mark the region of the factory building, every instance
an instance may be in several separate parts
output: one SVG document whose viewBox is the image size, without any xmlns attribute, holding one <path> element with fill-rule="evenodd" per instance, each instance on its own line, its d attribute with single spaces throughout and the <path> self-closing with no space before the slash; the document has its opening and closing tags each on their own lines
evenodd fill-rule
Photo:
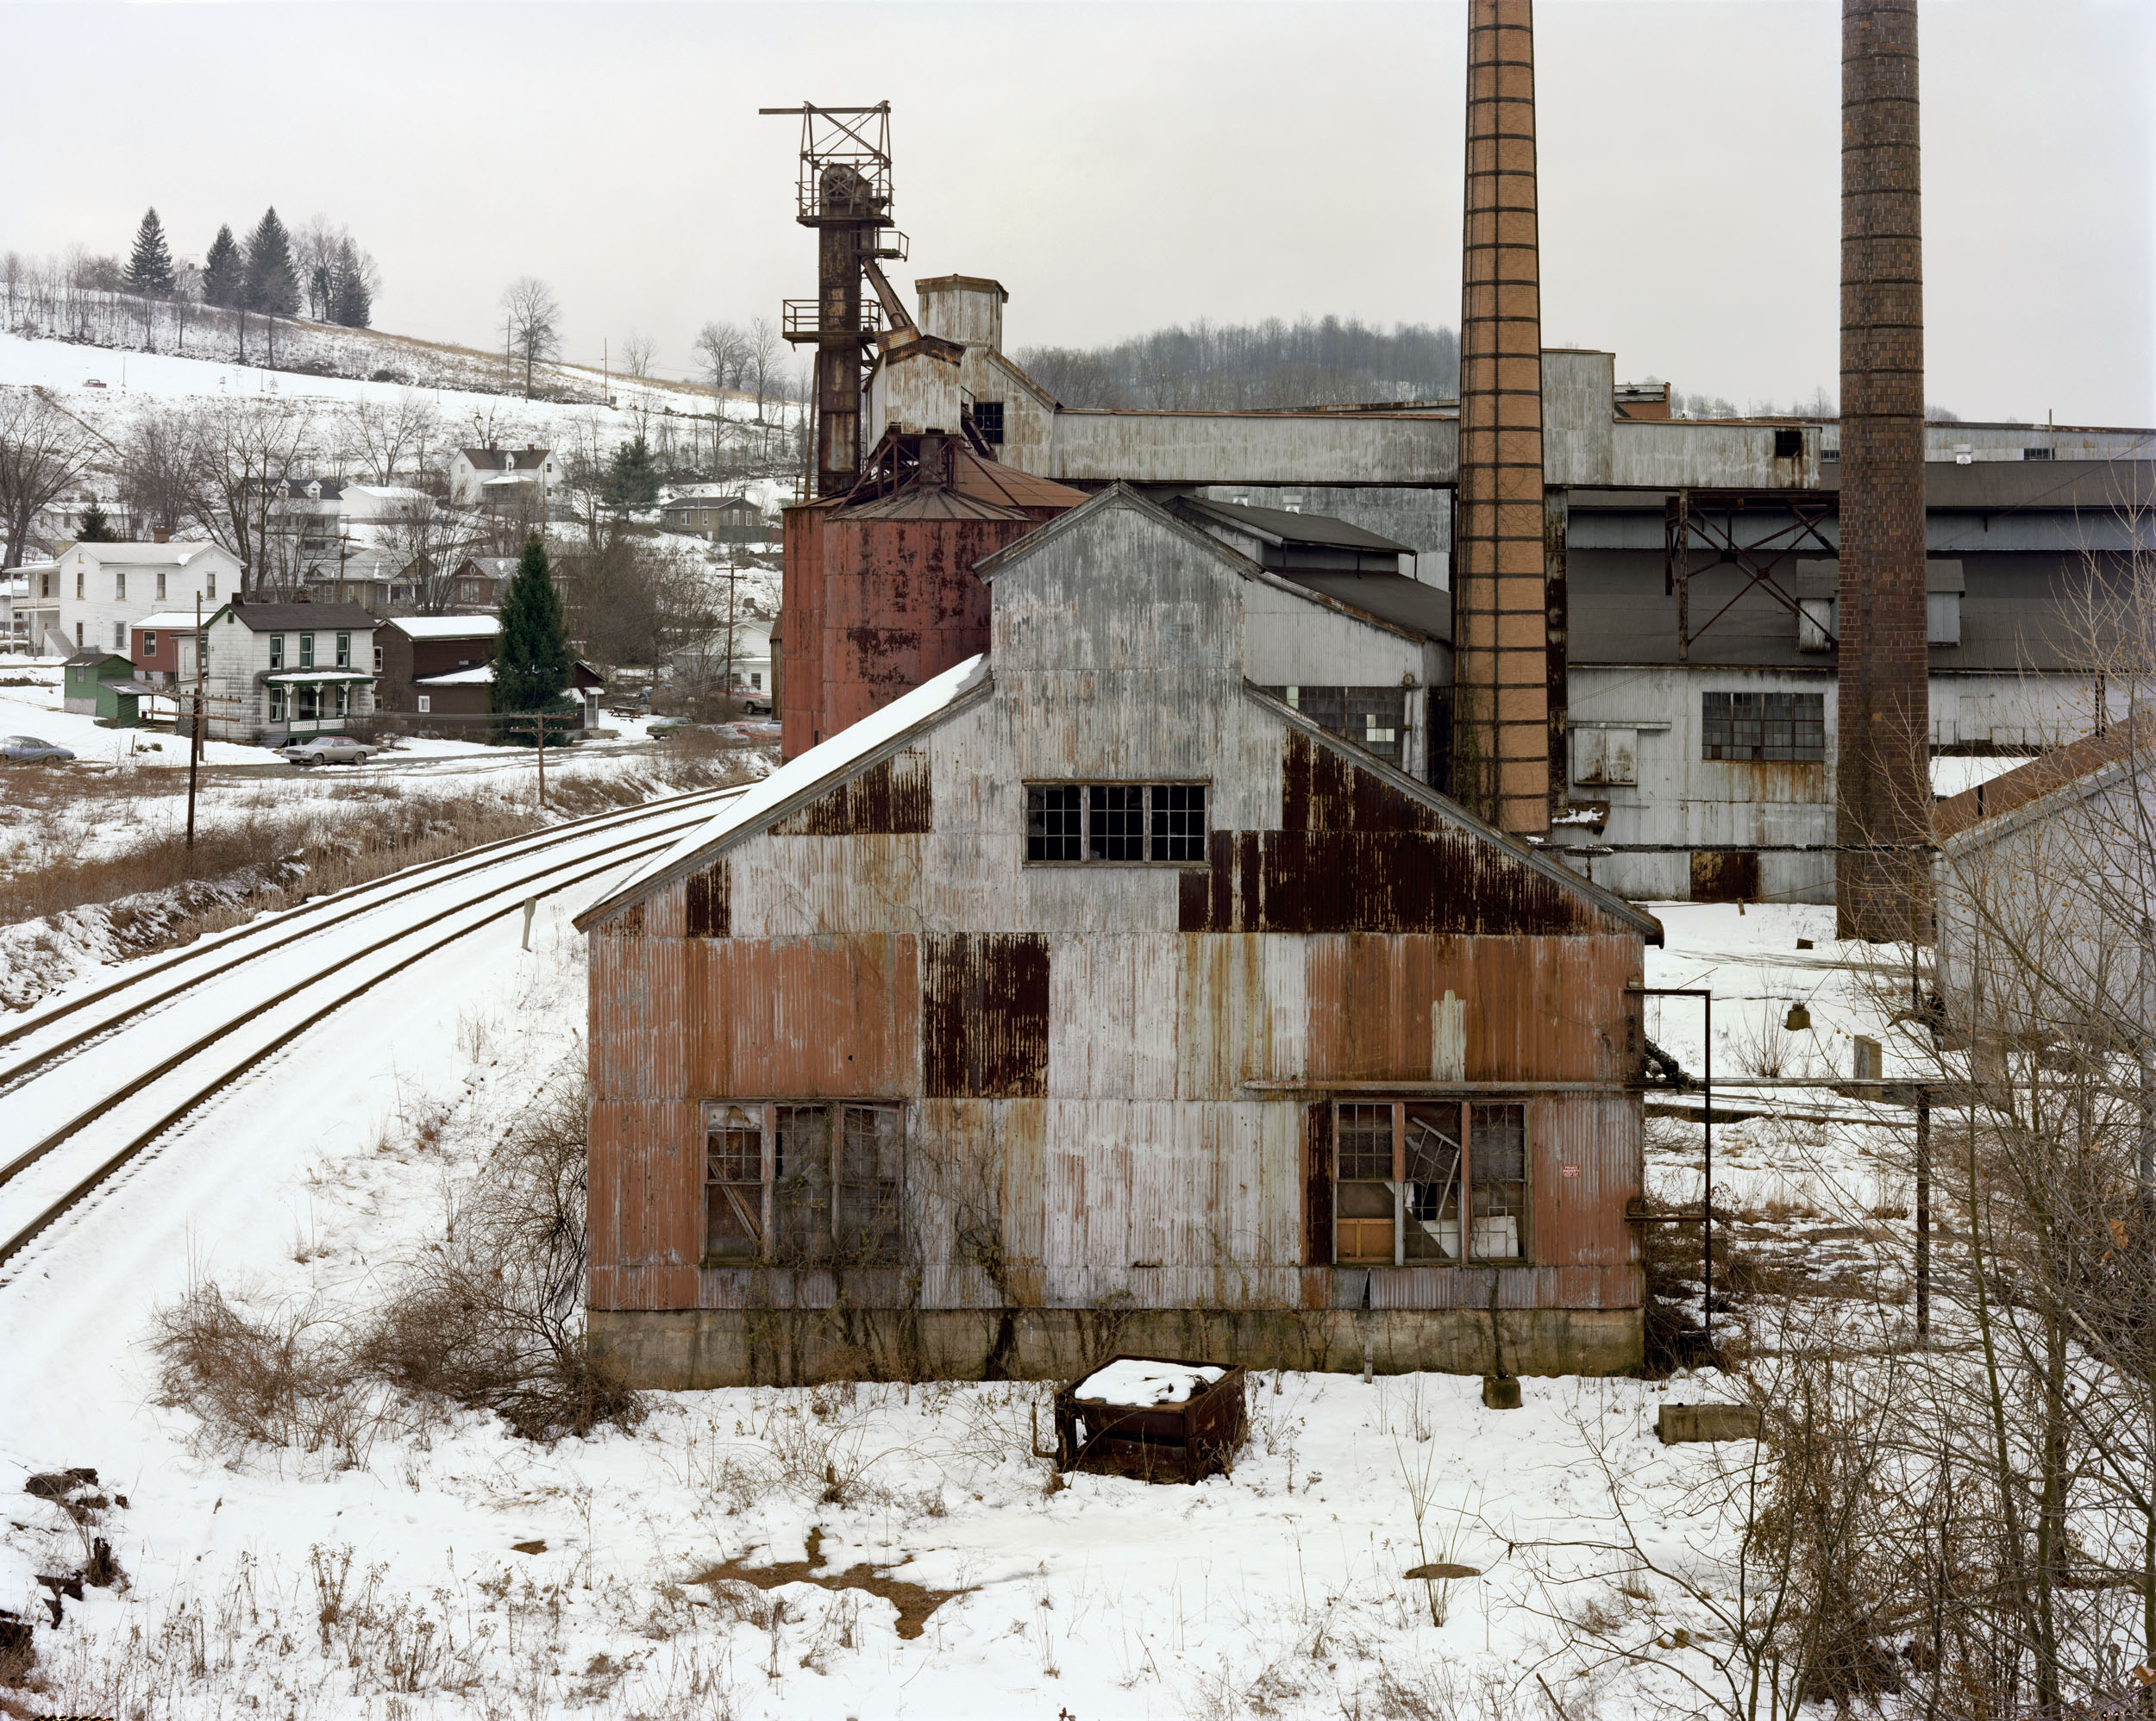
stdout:
<svg viewBox="0 0 2156 1721">
<path fill-rule="evenodd" d="M 586 913 L 592 952 L 590 1335 L 632 1380 L 680 1387 L 856 1375 L 1068 1375 L 1101 1345 L 1288 1367 L 1377 1366 L 1550 1373 L 1625 1371 L 1640 1361 L 1643 1284 L 1631 1205 L 1642 1192 L 1639 983 L 1655 919 L 1489 826 L 1279 696 L 1295 635 L 1364 627 L 1366 661 L 1420 664 L 1421 648 L 1118 485 L 978 563 L 991 604 L 987 648 L 796 758 Z"/>
</svg>

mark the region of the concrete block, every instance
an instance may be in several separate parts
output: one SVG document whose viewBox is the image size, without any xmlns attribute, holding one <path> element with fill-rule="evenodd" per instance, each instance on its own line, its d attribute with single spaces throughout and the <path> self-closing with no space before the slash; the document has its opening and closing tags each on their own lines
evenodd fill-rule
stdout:
<svg viewBox="0 0 2156 1721">
<path fill-rule="evenodd" d="M 1664 1444 L 1758 1438 L 1761 1431 L 1761 1412 L 1753 1406 L 1727 1404 L 1663 1405 L 1658 1417 L 1658 1436 Z"/>
</svg>

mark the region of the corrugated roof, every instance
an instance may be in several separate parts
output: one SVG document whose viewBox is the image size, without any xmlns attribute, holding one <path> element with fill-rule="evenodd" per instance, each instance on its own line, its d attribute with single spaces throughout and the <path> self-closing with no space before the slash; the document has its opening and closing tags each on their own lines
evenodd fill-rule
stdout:
<svg viewBox="0 0 2156 1721">
<path fill-rule="evenodd" d="M 1238 504 L 1229 504 L 1206 498 L 1189 498 L 1187 504 L 1194 510 L 1244 525 L 1283 543 L 1412 554 L 1412 548 L 1331 516 Z"/>
<path fill-rule="evenodd" d="M 2023 807 L 2125 758 L 2137 745 L 2156 744 L 2156 723 L 2144 717 L 2115 725 L 2077 741 L 1938 803 L 1934 814 L 1935 833 L 1940 842 L 1969 830 L 1981 823 Z"/>
<path fill-rule="evenodd" d="M 932 487 L 908 482 L 893 494 L 842 510 L 834 518 L 847 520 L 893 520 L 1006 521 L 1031 523 L 1032 517 L 1019 508 L 1005 505 L 939 485 Z"/>
<path fill-rule="evenodd" d="M 1071 509 L 1087 501 L 1089 493 L 1001 463 L 985 460 L 961 445 L 954 448 L 951 489 L 975 498 L 1018 509 Z"/>
<path fill-rule="evenodd" d="M 1345 572 L 1307 571 L 1290 568 L 1277 570 L 1280 578 L 1335 600 L 1391 625 L 1434 639 L 1450 641 L 1451 635 L 1451 598 L 1449 591 L 1396 574 L 1360 574 Z"/>
</svg>

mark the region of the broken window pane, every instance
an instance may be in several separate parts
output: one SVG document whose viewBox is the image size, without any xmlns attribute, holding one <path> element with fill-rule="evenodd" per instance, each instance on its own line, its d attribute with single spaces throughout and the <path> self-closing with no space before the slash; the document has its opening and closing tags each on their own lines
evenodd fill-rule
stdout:
<svg viewBox="0 0 2156 1721">
<path fill-rule="evenodd" d="M 1444 1101 L 1407 1105 L 1405 1123 L 1406 1174 L 1405 1206 L 1407 1217 L 1404 1255 L 1407 1261 L 1461 1260 L 1462 1162 L 1459 1104 Z"/>
<path fill-rule="evenodd" d="M 831 1119 L 827 1106 L 782 1105 L 776 1108 L 776 1142 L 773 1187 L 773 1258 L 783 1262 L 799 1263 L 827 1261 L 830 1251 L 831 1186 Z"/>
<path fill-rule="evenodd" d="M 705 1255 L 707 1261 L 754 1258 L 762 1251 L 762 1107 L 722 1104 L 706 1105 L 706 1232 Z"/>
<path fill-rule="evenodd" d="M 1028 860 L 1033 861 L 1074 861 L 1081 859 L 1081 816 L 1083 789 L 1075 785 L 1031 785 L 1028 791 Z"/>
<path fill-rule="evenodd" d="M 842 1263 L 894 1264 L 901 1260 L 900 1195 L 904 1130 L 902 1110 L 894 1106 L 847 1105 L 841 1107 L 843 1135 L 834 1257 Z"/>
<path fill-rule="evenodd" d="M 1336 1142 L 1335 1257 L 1340 1262 L 1392 1262 L 1395 1257 L 1394 1106 L 1389 1104 L 1344 1104 L 1338 1107 Z"/>
<path fill-rule="evenodd" d="M 1475 1104 L 1470 1109 L 1470 1166 L 1472 1211 L 1471 1242 L 1475 1259 L 1488 1261 L 1522 1259 L 1526 1242 L 1526 1139 L 1523 1104 Z"/>
</svg>

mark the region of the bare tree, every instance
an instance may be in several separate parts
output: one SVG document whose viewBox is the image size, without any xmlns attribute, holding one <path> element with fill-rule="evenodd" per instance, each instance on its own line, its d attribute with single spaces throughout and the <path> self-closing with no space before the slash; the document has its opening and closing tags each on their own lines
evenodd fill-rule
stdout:
<svg viewBox="0 0 2156 1721">
<path fill-rule="evenodd" d="M 291 537 L 273 530 L 273 509 L 279 490 L 304 471 L 313 453 L 314 422 L 308 409 L 295 402 L 244 397 L 207 404 L 194 414 L 191 429 L 198 455 L 207 510 L 204 522 L 211 538 L 241 561 L 241 589 L 250 596 L 288 584 L 298 576 L 297 565 L 285 566 L 297 547 Z"/>
<path fill-rule="evenodd" d="M 428 466 L 429 453 L 441 440 L 443 429 L 439 415 L 425 395 L 415 390 L 401 389 L 389 397 L 367 397 L 356 402 L 345 416 L 344 423 L 353 453 L 372 483 L 385 485 L 396 483 L 399 472 Z"/>
<path fill-rule="evenodd" d="M 20 565 L 36 516 L 83 477 L 98 441 L 85 425 L 55 404 L 41 389 L 0 388 L 0 519 L 7 531 L 4 566 L 11 568 Z"/>
<path fill-rule="evenodd" d="M 722 396 L 727 387 L 737 382 L 748 353 L 748 341 L 739 328 L 729 321 L 707 322 L 699 332 L 693 347 L 702 373 L 708 380 L 716 396 Z"/>
<path fill-rule="evenodd" d="M 548 286 L 536 277 L 519 277 L 505 290 L 499 301 L 507 316 L 511 348 L 522 356 L 524 370 L 524 398 L 531 399 L 536 363 L 559 351 L 560 307 Z"/>
<path fill-rule="evenodd" d="M 639 379 L 649 378 L 655 354 L 656 341 L 647 335 L 632 333 L 622 344 L 624 370 L 627 375 Z"/>
<path fill-rule="evenodd" d="M 147 410 L 137 416 L 121 448 L 120 493 L 134 516 L 153 529 L 175 533 L 190 519 L 203 516 L 208 510 L 192 417 L 185 409 L 169 408 Z"/>
<path fill-rule="evenodd" d="M 769 318 L 760 316 L 751 320 L 747 338 L 748 360 L 756 399 L 756 415 L 759 423 L 763 420 L 766 400 L 776 379 L 785 349 L 780 334 Z"/>
<path fill-rule="evenodd" d="M 444 509 L 431 497 L 413 496 L 395 505 L 379 528 L 380 545 L 392 558 L 400 579 L 410 581 L 416 610 L 425 615 L 447 614 L 453 606 L 455 573 L 486 530 L 486 523 Z"/>
</svg>

